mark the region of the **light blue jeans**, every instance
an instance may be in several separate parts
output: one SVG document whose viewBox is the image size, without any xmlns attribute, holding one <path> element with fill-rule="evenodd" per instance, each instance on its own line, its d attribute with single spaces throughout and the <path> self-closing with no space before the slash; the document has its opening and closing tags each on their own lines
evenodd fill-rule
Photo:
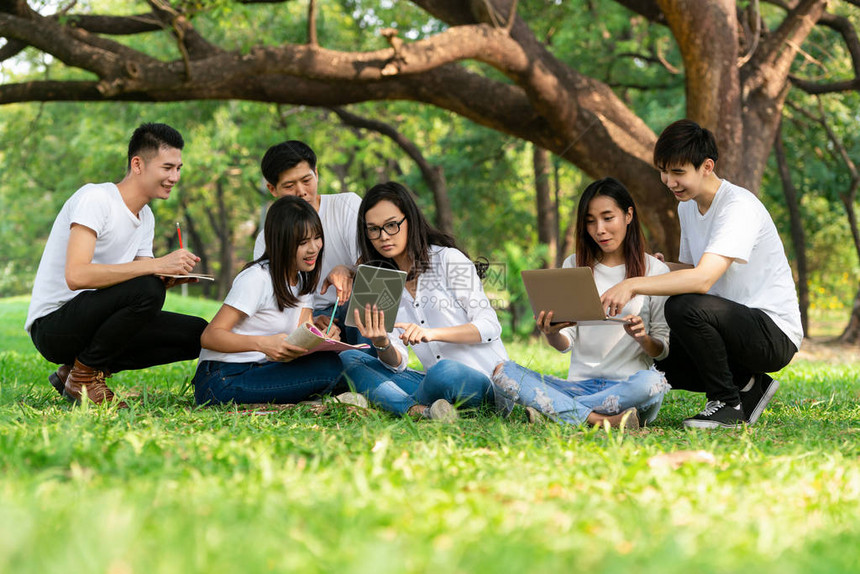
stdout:
<svg viewBox="0 0 860 574">
<path fill-rule="evenodd" d="M 508 360 L 492 378 L 496 392 L 519 404 L 532 407 L 556 421 L 577 425 L 585 423 L 590 412 L 607 415 L 614 415 L 633 407 L 637 408 L 640 420 L 647 424 L 655 420 L 665 394 L 670 388 L 662 372 L 653 368 L 636 372 L 625 380 L 592 379 L 580 381 L 570 381 L 556 377 L 540 374 Z"/>
<path fill-rule="evenodd" d="M 345 370 L 344 374 L 352 382 L 356 391 L 362 393 L 373 403 L 387 411 L 403 416 L 415 404 L 429 405 L 438 399 L 445 399 L 453 404 L 464 407 L 477 407 L 486 402 L 493 403 L 494 393 L 492 383 L 486 375 L 457 361 L 442 360 L 434 365 L 425 373 L 410 369 L 397 373 L 388 368 L 378 359 L 360 351 L 349 350 L 341 353 L 340 358 Z"/>
</svg>

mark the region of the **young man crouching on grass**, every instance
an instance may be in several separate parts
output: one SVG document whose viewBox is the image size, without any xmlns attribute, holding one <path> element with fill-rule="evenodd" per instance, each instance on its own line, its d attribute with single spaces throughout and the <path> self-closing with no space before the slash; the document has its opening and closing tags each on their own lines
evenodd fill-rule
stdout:
<svg viewBox="0 0 860 574">
<path fill-rule="evenodd" d="M 613 316 L 635 295 L 669 295 L 664 312 L 670 331 L 670 356 L 656 364 L 673 388 L 706 393 L 707 403 L 703 411 L 683 421 L 684 426 L 698 428 L 734 427 L 743 423 L 754 424 L 780 385 L 765 373 L 784 368 L 800 348 L 803 335 L 795 286 L 779 235 L 765 207 L 753 193 L 716 176 L 714 169 L 719 155 L 713 134 L 690 120 L 680 120 L 665 128 L 654 149 L 654 165 L 659 169 L 662 181 L 680 202 L 678 209 L 681 231 L 680 262 L 689 267 L 663 275 L 629 278 L 606 291 L 601 300 Z"/>
</svg>

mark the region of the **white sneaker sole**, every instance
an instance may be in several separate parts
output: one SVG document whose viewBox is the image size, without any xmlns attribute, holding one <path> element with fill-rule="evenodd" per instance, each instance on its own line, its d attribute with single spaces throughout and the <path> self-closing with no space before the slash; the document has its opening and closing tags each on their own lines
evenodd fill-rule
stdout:
<svg viewBox="0 0 860 574">
<path fill-rule="evenodd" d="M 696 419 L 687 419 L 682 422 L 684 427 L 691 428 L 707 429 L 730 428 L 740 428 L 744 423 L 744 421 L 738 421 L 737 423 L 729 424 L 723 423 L 716 421 L 712 421 Z"/>
<path fill-rule="evenodd" d="M 770 385 L 761 398 L 753 411 L 748 417 L 748 423 L 746 424 L 752 425 L 756 423 L 763 411 L 767 406 L 780 385 L 778 381 L 772 378 Z"/>
</svg>

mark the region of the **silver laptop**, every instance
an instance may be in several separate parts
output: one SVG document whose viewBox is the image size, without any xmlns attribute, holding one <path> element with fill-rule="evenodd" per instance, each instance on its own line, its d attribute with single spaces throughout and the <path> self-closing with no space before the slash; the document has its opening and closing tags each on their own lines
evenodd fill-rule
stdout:
<svg viewBox="0 0 860 574">
<path fill-rule="evenodd" d="M 620 317 L 609 317 L 602 306 L 591 268 L 587 267 L 528 270 L 521 271 L 522 277 L 535 317 L 542 311 L 553 311 L 553 322 L 601 323 L 609 321 L 625 323 Z"/>
<path fill-rule="evenodd" d="M 345 322 L 346 326 L 356 326 L 354 318 L 354 311 L 358 308 L 363 323 L 366 304 L 375 305 L 385 313 L 385 328 L 388 333 L 393 330 L 401 298 L 405 285 L 407 273 L 403 271 L 366 265 L 358 265 L 354 280 L 352 293 L 347 311 Z"/>
</svg>

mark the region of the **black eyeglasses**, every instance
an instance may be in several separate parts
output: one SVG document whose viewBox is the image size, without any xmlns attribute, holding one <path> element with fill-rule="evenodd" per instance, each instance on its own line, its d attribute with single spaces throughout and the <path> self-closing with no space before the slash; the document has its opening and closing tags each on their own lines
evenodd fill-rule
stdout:
<svg viewBox="0 0 860 574">
<path fill-rule="evenodd" d="M 366 231 L 367 237 L 372 240 L 380 239 L 383 230 L 389 236 L 393 236 L 399 233 L 401 226 L 407 218 L 405 216 L 399 221 L 392 221 L 387 223 L 380 227 L 378 226 L 367 226 Z"/>
</svg>

